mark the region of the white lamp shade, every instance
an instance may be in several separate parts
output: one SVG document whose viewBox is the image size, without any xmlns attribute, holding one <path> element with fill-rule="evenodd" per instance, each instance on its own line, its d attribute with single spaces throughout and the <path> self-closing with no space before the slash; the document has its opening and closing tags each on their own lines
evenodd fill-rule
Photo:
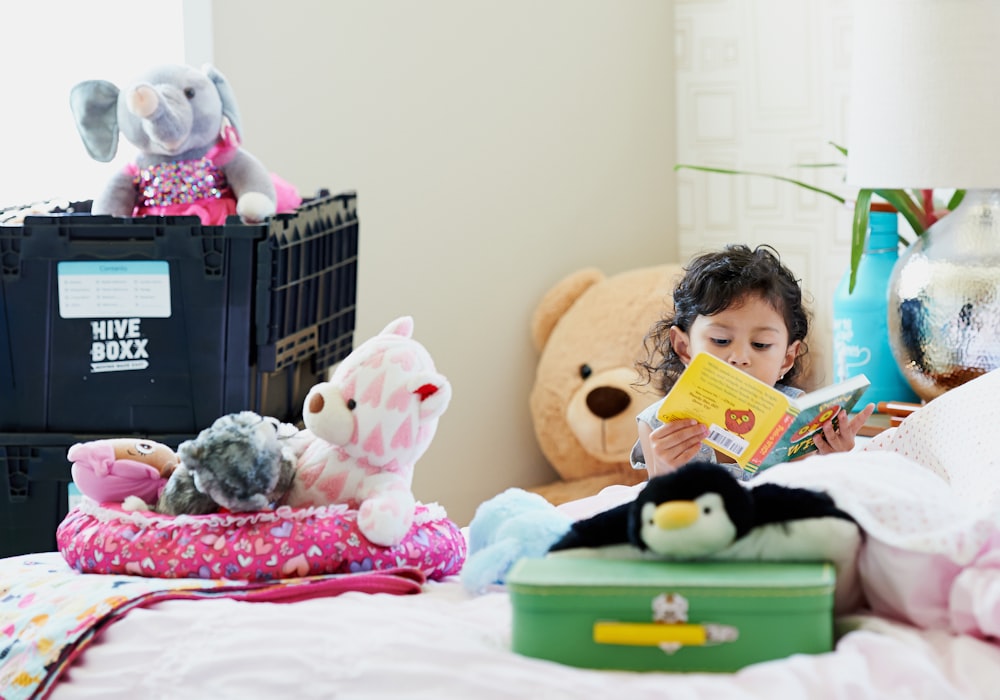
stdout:
<svg viewBox="0 0 1000 700">
<path fill-rule="evenodd" d="M 848 154 L 847 183 L 864 188 L 971 188 L 991 189 L 1000 187 L 1000 0 L 854 0 L 854 47 L 847 142 Z"/>
</svg>

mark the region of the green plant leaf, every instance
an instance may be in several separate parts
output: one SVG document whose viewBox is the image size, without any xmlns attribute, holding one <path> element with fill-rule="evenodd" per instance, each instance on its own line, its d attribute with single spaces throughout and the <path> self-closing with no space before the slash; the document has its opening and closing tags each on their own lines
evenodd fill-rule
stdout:
<svg viewBox="0 0 1000 700">
<path fill-rule="evenodd" d="M 859 266 L 865 247 L 869 216 L 869 211 L 873 190 L 860 189 L 855 204 L 852 229 L 850 271 L 848 294 L 853 293 Z"/>
<path fill-rule="evenodd" d="M 904 217 L 918 235 L 922 233 L 924 229 L 922 208 L 917 204 L 920 196 L 919 191 L 915 191 L 912 196 L 902 189 L 894 190 L 872 190 L 878 195 L 894 206 Z M 843 155 L 848 158 L 848 149 L 832 141 L 827 142 Z M 899 236 L 904 243 L 909 243 L 905 236 Z"/>
<path fill-rule="evenodd" d="M 860 189 L 854 204 L 855 209 L 852 225 L 851 261 L 849 285 L 849 292 L 854 292 L 859 264 L 865 248 L 872 195 L 877 195 L 893 206 L 903 216 L 917 236 L 923 235 L 929 225 L 933 222 L 936 212 L 924 210 L 925 199 L 923 190 L 887 189 Z M 843 205 L 847 200 L 836 193 L 793 178 L 767 173 L 685 164 L 679 164 L 674 167 L 675 171 L 685 169 L 717 174 L 755 176 L 789 183 L 828 197 Z M 953 211 L 965 194 L 964 190 L 957 190 L 948 202 L 946 210 Z M 813 168 L 842 167 L 834 162 L 796 166 Z M 830 140 L 826 142 L 844 156 L 848 157 L 848 149 Z M 899 240 L 907 246 L 911 243 L 907 236 L 899 234 Z"/>
<path fill-rule="evenodd" d="M 875 193 L 897 209 L 903 216 L 917 235 L 922 235 L 925 229 L 924 212 L 922 206 L 917 203 L 905 189 L 875 189 Z M 905 236 L 901 236 L 905 243 L 909 243 Z"/>
<path fill-rule="evenodd" d="M 790 183 L 803 188 L 823 195 L 831 198 L 842 204 L 846 202 L 845 198 L 833 192 L 810 184 L 799 180 L 779 175 L 749 171 L 683 164 L 679 164 L 674 167 L 674 171 L 686 169 L 710 173 L 733 175 L 755 176 Z"/>
<path fill-rule="evenodd" d="M 831 163 L 798 163 L 793 167 L 800 168 L 814 169 L 837 168 L 843 168 L 845 164 L 841 163 L 829 162 Z"/>
<path fill-rule="evenodd" d="M 836 149 L 843 155 L 846 157 L 848 154 L 848 150 L 844 147 L 839 145 L 834 142 L 830 141 L 831 142 L 827 142 Z"/>
</svg>

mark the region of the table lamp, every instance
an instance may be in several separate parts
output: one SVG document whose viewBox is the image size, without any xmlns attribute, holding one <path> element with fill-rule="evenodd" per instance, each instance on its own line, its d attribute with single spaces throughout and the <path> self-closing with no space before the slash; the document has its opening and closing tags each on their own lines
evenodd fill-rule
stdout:
<svg viewBox="0 0 1000 700">
<path fill-rule="evenodd" d="M 848 152 L 847 183 L 865 189 L 927 189 L 966 190 L 965 197 L 953 212 L 942 217 L 901 254 L 888 283 L 888 323 L 891 352 L 914 391 L 925 401 L 1000 366 L 1000 130 L 1000 13 L 1000 3 L 993 0 L 856 0 L 854 6 L 854 46 L 847 141 Z"/>
</svg>

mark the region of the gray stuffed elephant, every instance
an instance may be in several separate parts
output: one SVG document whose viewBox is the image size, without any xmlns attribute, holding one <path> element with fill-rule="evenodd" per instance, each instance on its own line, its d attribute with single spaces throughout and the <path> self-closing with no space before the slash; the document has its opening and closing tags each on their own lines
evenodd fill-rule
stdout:
<svg viewBox="0 0 1000 700">
<path fill-rule="evenodd" d="M 258 159 L 239 146 L 240 121 L 234 94 L 225 77 L 211 66 L 198 69 L 184 65 L 163 65 L 151 69 L 124 90 L 105 80 L 87 80 L 72 87 L 69 104 L 88 154 L 100 162 L 110 162 L 117 154 L 119 132 L 140 151 L 136 162 L 114 176 L 92 204 L 92 213 L 124 217 L 150 215 L 198 215 L 205 225 L 224 224 L 226 217 L 235 212 L 246 223 L 257 223 L 279 211 L 292 211 L 301 201 L 293 188 L 268 172 Z"/>
</svg>

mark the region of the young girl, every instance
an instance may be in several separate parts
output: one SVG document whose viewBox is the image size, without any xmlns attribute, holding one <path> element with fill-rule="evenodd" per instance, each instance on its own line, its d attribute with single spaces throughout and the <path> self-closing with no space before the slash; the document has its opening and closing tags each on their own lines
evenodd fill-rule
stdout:
<svg viewBox="0 0 1000 700">
<path fill-rule="evenodd" d="M 744 245 L 731 245 L 718 252 L 701 255 L 692 261 L 673 293 L 674 314 L 655 323 L 644 340 L 649 359 L 639 364 L 648 381 L 665 396 L 688 363 L 699 352 L 706 351 L 794 398 L 804 392 L 793 385 L 801 369 L 800 362 L 807 349 L 805 342 L 809 323 L 798 282 L 768 245 L 752 249 Z M 650 477 L 669 472 L 691 461 L 733 462 L 730 458 L 702 443 L 709 429 L 691 418 L 664 424 L 655 416 L 662 398 L 638 414 L 638 439 L 630 454 L 633 468 L 646 469 Z M 851 419 L 845 414 L 832 417 L 814 439 L 820 454 L 852 450 L 858 432 L 875 408 L 871 403 Z M 748 479 L 749 475 L 734 465 L 731 470 L 739 479 Z"/>
</svg>

